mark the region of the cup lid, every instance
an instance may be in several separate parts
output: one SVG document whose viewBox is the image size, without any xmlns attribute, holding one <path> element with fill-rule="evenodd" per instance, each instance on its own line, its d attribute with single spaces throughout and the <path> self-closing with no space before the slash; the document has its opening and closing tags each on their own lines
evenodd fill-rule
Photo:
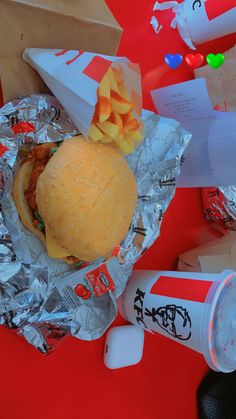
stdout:
<svg viewBox="0 0 236 419">
<path fill-rule="evenodd" d="M 222 372 L 231 372 L 236 370 L 236 273 L 229 270 L 223 272 L 220 282 L 221 283 L 215 284 L 215 289 L 211 290 L 208 300 L 209 305 L 208 316 L 208 320 L 207 337 L 204 333 L 203 342 L 203 346 L 205 358 L 209 366 L 214 370 Z"/>
</svg>

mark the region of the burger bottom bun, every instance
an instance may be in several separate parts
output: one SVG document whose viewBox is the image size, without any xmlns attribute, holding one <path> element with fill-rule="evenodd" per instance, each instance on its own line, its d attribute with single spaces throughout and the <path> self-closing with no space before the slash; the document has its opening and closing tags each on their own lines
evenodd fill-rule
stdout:
<svg viewBox="0 0 236 419">
<path fill-rule="evenodd" d="M 13 198 L 22 223 L 25 227 L 43 243 L 46 248 L 46 238 L 44 234 L 33 225 L 33 220 L 34 220 L 31 209 L 28 205 L 24 192 L 28 189 L 31 175 L 32 171 L 34 167 L 34 162 L 31 160 L 25 160 L 20 167 L 14 180 L 13 189 Z M 69 265 L 74 263 L 68 258 L 60 258 Z"/>
<path fill-rule="evenodd" d="M 28 189 L 31 175 L 35 163 L 31 160 L 26 160 L 20 167 L 14 180 L 13 191 L 13 196 L 15 203 L 17 209 L 21 220 L 24 226 L 36 236 L 46 245 L 45 235 L 33 225 L 33 220 L 34 220 L 31 209 L 28 205 L 24 192 Z"/>
</svg>

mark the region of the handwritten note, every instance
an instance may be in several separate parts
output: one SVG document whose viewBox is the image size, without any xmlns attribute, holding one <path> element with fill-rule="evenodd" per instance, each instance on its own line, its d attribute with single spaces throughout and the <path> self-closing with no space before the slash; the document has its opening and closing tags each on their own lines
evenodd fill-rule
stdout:
<svg viewBox="0 0 236 419">
<path fill-rule="evenodd" d="M 151 92 L 154 103 L 158 112 L 163 116 L 174 119 L 180 122 L 182 126 L 193 134 L 192 141 L 187 151 L 178 185 L 184 187 L 220 186 L 236 184 L 235 165 L 236 146 L 235 137 L 236 113 L 232 112 L 219 112 L 213 109 L 209 96 L 205 79 L 197 79 L 155 90 Z"/>
</svg>

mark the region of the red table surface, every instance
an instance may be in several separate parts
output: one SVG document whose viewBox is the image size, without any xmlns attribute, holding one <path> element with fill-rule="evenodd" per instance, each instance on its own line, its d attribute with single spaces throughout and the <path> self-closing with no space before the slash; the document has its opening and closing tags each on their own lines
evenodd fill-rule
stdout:
<svg viewBox="0 0 236 419">
<path fill-rule="evenodd" d="M 113 371 L 106 369 L 103 363 L 103 354 L 104 338 L 91 342 L 79 341 L 69 337 L 51 356 L 45 357 L 36 351 L 14 332 L 2 327 L 0 331 L 1 342 L 0 347 L 0 369 L 1 373 L 0 386 L 0 419 L 88 419 L 98 418 L 103 419 L 117 418 L 128 419 L 197 419 L 196 389 L 208 369 L 202 356 L 164 337 L 146 334 L 143 360 L 138 366 Z M 109 6 L 120 24 L 124 29 L 119 54 L 126 56 L 132 60 L 140 63 L 143 77 L 144 105 L 150 109 L 154 109 L 148 90 L 193 78 L 193 72 L 184 63 L 178 70 L 170 70 L 164 63 L 165 53 L 185 53 L 189 52 L 176 31 L 171 30 L 168 26 L 172 16 L 171 12 L 166 12 L 159 16 L 161 23 L 165 23 L 165 28 L 159 35 L 155 35 L 149 24 L 154 0 L 106 0 Z M 179 254 L 214 237 L 214 231 L 204 218 L 201 206 L 200 190 L 195 189 L 178 190 L 166 214 L 162 225 L 161 236 L 137 264 L 137 268 L 150 269 L 174 269 Z M 206 45 L 198 50 L 204 53 L 221 52 L 233 45 L 236 40 L 234 36 Z M 114 324 L 125 324 L 122 319 L 118 318 Z"/>
</svg>

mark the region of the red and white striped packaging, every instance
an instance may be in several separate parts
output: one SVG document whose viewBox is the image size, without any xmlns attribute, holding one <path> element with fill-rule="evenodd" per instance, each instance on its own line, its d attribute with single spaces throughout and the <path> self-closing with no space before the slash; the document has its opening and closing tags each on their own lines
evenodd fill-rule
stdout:
<svg viewBox="0 0 236 419">
<path fill-rule="evenodd" d="M 138 64 L 131 63 L 128 59 L 119 57 L 108 56 L 79 50 L 69 50 L 28 48 L 24 51 L 23 56 L 24 60 L 30 64 L 38 73 L 55 96 L 58 99 L 82 134 L 86 136 L 88 132 L 94 113 L 97 100 L 97 89 L 104 76 L 111 66 L 119 67 L 123 74 L 124 80 L 127 90 L 134 105 L 134 110 L 137 115 L 141 115 L 142 104 L 141 81 L 140 70 Z"/>
<path fill-rule="evenodd" d="M 185 0 L 183 4 L 183 12 L 190 36 L 193 44 L 201 44 L 208 41 L 219 38 L 232 33 L 236 32 L 236 0 Z"/>
<path fill-rule="evenodd" d="M 180 3 L 174 0 L 172 1 L 166 1 L 162 2 L 156 1 L 154 5 L 153 11 L 163 11 L 171 8 L 175 15 L 175 16 L 171 24 L 172 29 L 177 27 L 182 38 L 189 47 L 193 49 L 196 49 L 195 45 L 210 41 L 236 32 L 236 0 L 185 0 Z"/>
</svg>

